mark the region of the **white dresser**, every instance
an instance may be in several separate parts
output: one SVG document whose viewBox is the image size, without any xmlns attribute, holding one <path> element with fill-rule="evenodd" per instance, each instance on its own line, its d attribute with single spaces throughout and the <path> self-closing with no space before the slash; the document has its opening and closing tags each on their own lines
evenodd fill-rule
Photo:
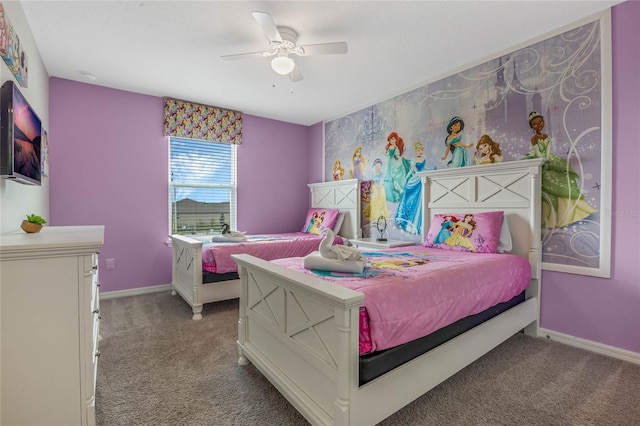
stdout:
<svg viewBox="0 0 640 426">
<path fill-rule="evenodd" d="M 97 370 L 99 329 L 98 252 L 103 243 L 104 226 L 45 227 L 38 234 L 14 233 L 0 236 L 0 382 L 0 425 L 95 425 L 95 383 Z"/>
</svg>

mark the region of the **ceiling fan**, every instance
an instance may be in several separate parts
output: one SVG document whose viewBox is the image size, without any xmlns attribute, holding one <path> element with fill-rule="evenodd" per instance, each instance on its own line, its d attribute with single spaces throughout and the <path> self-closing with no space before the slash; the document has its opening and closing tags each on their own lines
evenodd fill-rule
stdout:
<svg viewBox="0 0 640 426">
<path fill-rule="evenodd" d="M 265 12 L 255 11 L 251 14 L 262 29 L 269 42 L 269 50 L 260 52 L 245 53 L 221 56 L 225 60 L 233 60 L 258 57 L 274 57 L 271 61 L 271 66 L 274 71 L 281 75 L 289 75 L 290 81 L 295 82 L 302 80 L 303 76 L 291 55 L 303 56 L 331 54 L 345 54 L 348 50 L 347 42 L 341 42 L 314 44 L 301 46 L 296 45 L 297 37 L 297 33 L 292 29 L 288 27 L 276 26 L 270 14 Z"/>
</svg>

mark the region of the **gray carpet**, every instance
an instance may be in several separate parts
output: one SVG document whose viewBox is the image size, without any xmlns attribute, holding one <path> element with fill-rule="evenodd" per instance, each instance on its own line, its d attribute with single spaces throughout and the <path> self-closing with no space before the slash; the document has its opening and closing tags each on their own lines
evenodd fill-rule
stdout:
<svg viewBox="0 0 640 426">
<path fill-rule="evenodd" d="M 182 299 L 163 292 L 101 301 L 101 354 L 98 371 L 96 412 L 98 426 L 127 425 L 302 425 L 309 424 L 253 366 L 238 367 L 236 343 L 238 308 L 237 300 L 207 304 L 203 310 L 204 320 L 192 322 L 190 308 Z M 564 345 L 541 338 L 537 339 L 518 334 L 445 382 L 385 420 L 380 425 L 610 425 L 614 426 L 640 425 L 640 366 Z"/>
</svg>

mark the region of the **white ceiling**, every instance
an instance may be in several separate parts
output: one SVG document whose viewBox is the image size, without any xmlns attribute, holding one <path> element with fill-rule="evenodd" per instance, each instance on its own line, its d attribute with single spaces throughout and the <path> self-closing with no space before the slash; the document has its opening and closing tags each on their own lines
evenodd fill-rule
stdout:
<svg viewBox="0 0 640 426">
<path fill-rule="evenodd" d="M 241 111 L 248 114 L 304 125 L 310 125 L 347 114 L 490 59 L 606 10 L 621 1 L 275 1 L 44 1 L 22 0 L 22 5 L 49 75 L 67 79 L 156 96 L 167 96 Z M 222 55 L 268 50 L 268 41 L 252 16 L 251 11 L 270 12 L 277 26 L 288 26 L 298 31 L 298 45 L 346 41 L 350 51 L 345 55 L 310 56 L 294 58 L 305 79 L 295 84 L 271 71 L 268 58 L 222 61 Z M 93 74 L 98 78 L 91 83 L 82 76 L 83 71 Z"/>
</svg>

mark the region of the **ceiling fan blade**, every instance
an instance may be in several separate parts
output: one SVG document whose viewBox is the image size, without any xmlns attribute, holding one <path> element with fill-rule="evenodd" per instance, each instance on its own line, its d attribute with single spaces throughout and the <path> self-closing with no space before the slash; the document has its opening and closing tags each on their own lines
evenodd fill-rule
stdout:
<svg viewBox="0 0 640 426">
<path fill-rule="evenodd" d="M 298 48 L 302 50 L 301 56 L 313 55 L 334 54 L 346 54 L 348 51 L 348 46 L 346 42 L 337 42 L 333 43 L 327 43 L 298 46 Z"/>
<path fill-rule="evenodd" d="M 289 77 L 291 82 L 295 82 L 299 81 L 303 79 L 303 76 L 298 67 L 296 63 L 293 70 L 289 75 Z"/>
<path fill-rule="evenodd" d="M 235 54 L 229 55 L 225 55 L 221 56 L 221 59 L 229 61 L 236 60 L 252 58 L 260 58 L 270 56 L 273 54 L 270 52 L 252 52 L 250 53 Z"/>
<path fill-rule="evenodd" d="M 275 41 L 281 43 L 282 43 L 282 39 L 280 33 L 277 28 L 270 14 L 265 12 L 255 11 L 252 14 L 254 18 L 262 29 L 270 43 Z"/>
</svg>

